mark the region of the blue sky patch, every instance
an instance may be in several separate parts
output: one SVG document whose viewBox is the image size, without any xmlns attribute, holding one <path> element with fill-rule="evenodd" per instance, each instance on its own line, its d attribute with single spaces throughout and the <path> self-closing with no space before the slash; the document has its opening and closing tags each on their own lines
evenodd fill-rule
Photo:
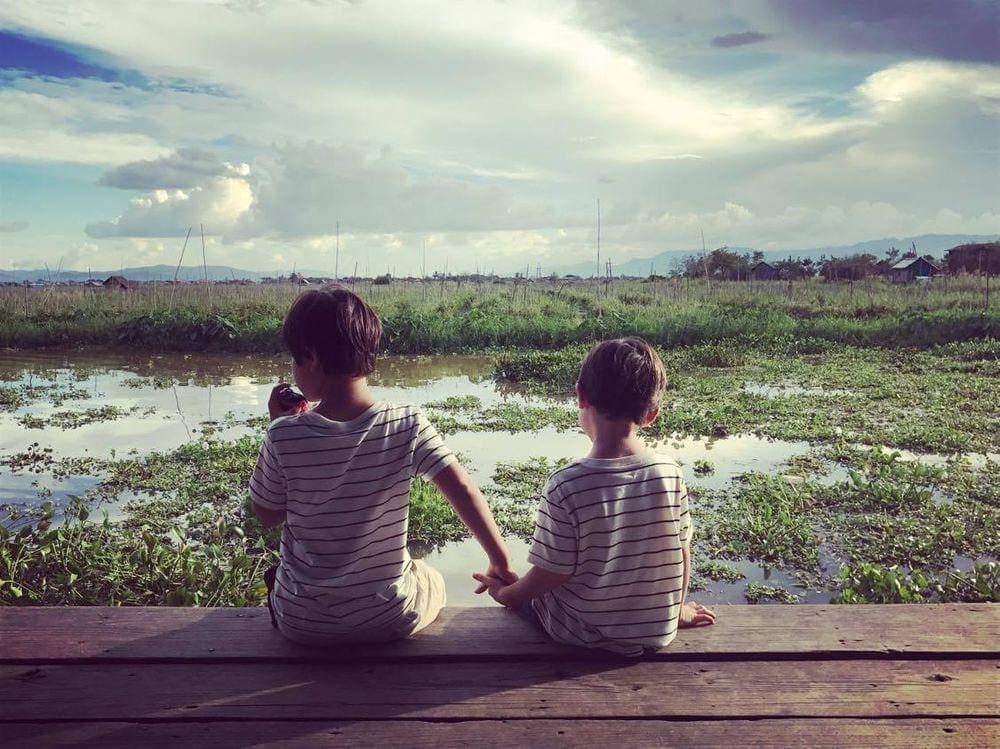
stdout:
<svg viewBox="0 0 1000 749">
<path fill-rule="evenodd" d="M 31 37 L 8 31 L 0 31 L 0 68 L 8 70 L 19 70 L 31 75 L 59 78 L 94 78 L 108 82 L 117 81 L 124 82 L 122 72 L 87 61 L 85 51 L 38 37 Z"/>
</svg>

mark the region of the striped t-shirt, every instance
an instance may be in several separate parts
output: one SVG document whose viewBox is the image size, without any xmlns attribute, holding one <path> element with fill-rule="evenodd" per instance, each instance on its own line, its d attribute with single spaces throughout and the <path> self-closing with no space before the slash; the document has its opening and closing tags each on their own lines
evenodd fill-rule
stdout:
<svg viewBox="0 0 1000 749">
<path fill-rule="evenodd" d="M 618 459 L 579 459 L 550 475 L 538 513 L 529 562 L 538 567 L 571 577 L 566 583 L 533 600 L 533 607 L 546 631 L 556 640 L 575 645 L 605 649 L 629 655 L 641 655 L 645 649 L 659 649 L 670 643 L 676 634 L 683 584 L 682 544 L 690 541 L 692 530 L 685 485 L 680 468 L 672 459 L 650 451 Z"/>
<path fill-rule="evenodd" d="M 407 545 L 409 490 L 412 477 L 430 479 L 456 459 L 429 421 L 416 408 L 379 402 L 349 422 L 332 421 L 313 411 L 275 419 L 268 428 L 250 483 L 251 498 L 262 508 L 286 511 L 281 539 L 280 560 L 272 601 L 279 627 L 289 639 L 310 643 L 342 639 L 389 639 L 407 634 L 420 612 L 415 610 L 416 592 Z"/>
</svg>

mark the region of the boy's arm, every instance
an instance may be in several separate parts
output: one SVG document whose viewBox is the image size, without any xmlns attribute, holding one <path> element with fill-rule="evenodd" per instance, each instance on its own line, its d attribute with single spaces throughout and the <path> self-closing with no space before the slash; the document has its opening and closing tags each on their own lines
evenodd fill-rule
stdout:
<svg viewBox="0 0 1000 749">
<path fill-rule="evenodd" d="M 682 542 L 681 546 L 683 562 L 682 589 L 681 603 L 682 608 L 686 600 L 691 574 L 691 559 L 690 542 Z"/>
<path fill-rule="evenodd" d="M 714 611 L 700 604 L 693 602 L 687 603 L 687 595 L 691 572 L 691 561 L 690 542 L 682 542 L 683 570 L 683 585 L 678 628 L 689 628 L 714 624 L 716 619 Z"/>
<path fill-rule="evenodd" d="M 517 576 L 510 567 L 509 553 L 489 508 L 481 493 L 467 472 L 457 463 L 452 463 L 436 473 L 431 480 L 452 506 L 458 516 L 484 549 L 490 561 L 489 575 L 499 578 L 507 583 L 517 580 Z"/>
<path fill-rule="evenodd" d="M 556 573 L 537 566 L 532 566 L 528 573 L 512 584 L 505 584 L 496 577 L 476 573 L 472 576 L 480 583 L 477 594 L 487 590 L 496 601 L 509 608 L 517 609 L 525 603 L 563 584 L 570 579 L 571 575 Z"/>
<path fill-rule="evenodd" d="M 286 518 L 285 503 L 285 479 L 280 465 L 272 454 L 266 437 L 250 482 L 251 507 L 255 515 L 264 527 L 274 527 L 284 522 Z M 304 411 L 306 406 L 305 402 L 290 405 L 282 402 L 279 394 L 290 387 L 287 383 L 280 383 L 271 390 L 268 403 L 268 410 L 272 421 L 278 417 Z M 273 506 L 265 506 L 265 502 Z"/>
</svg>

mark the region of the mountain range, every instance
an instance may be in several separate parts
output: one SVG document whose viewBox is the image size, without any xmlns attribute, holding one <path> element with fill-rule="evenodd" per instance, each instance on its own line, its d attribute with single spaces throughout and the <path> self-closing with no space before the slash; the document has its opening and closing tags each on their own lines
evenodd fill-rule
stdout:
<svg viewBox="0 0 1000 749">
<path fill-rule="evenodd" d="M 894 237 L 865 241 L 850 245 L 762 251 L 765 260 L 781 260 L 789 257 L 798 258 L 842 257 L 859 253 L 868 253 L 881 257 L 893 246 L 903 252 L 915 246 L 919 254 L 930 254 L 938 256 L 951 247 L 967 243 L 997 241 L 997 235 L 927 234 L 913 237 Z M 201 265 L 177 267 L 163 264 L 159 265 L 122 268 L 118 270 L 68 271 L 53 272 L 46 269 L 0 270 L 0 283 L 31 281 L 86 281 L 89 277 L 102 280 L 111 275 L 121 275 L 132 280 L 143 281 L 158 280 L 165 281 L 173 279 L 176 271 L 179 280 L 196 281 L 205 278 L 207 269 Z M 650 273 L 667 274 L 677 268 L 686 256 L 702 254 L 700 249 L 673 249 L 663 251 L 651 257 L 633 259 L 617 263 L 613 255 L 601 257 L 603 275 L 603 263 L 609 258 L 612 262 L 612 275 L 647 277 Z M 208 265 L 207 276 L 212 281 L 243 280 L 259 281 L 263 278 L 290 274 L 290 269 L 255 271 L 215 265 Z M 543 268 L 543 274 L 593 276 L 597 268 L 596 254 L 593 262 L 551 265 Z M 301 274 L 307 276 L 329 277 L 331 273 L 322 271 L 300 270 Z M 747 253 L 755 251 L 753 247 L 728 247 L 732 251 Z"/>
</svg>

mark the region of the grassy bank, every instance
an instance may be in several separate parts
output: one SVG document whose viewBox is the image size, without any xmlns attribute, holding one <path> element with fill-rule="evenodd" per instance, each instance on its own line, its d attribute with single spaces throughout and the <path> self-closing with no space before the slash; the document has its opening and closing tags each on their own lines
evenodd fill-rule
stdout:
<svg viewBox="0 0 1000 749">
<path fill-rule="evenodd" d="M 653 283 L 619 282 L 607 287 L 541 282 L 533 284 L 406 284 L 358 289 L 378 310 L 384 325 L 383 352 L 405 354 L 442 353 L 512 347 L 552 348 L 626 335 L 640 335 L 663 347 L 734 341 L 756 346 L 786 346 L 801 340 L 884 347 L 922 347 L 1000 335 L 1000 317 L 996 303 L 985 309 L 981 278 L 935 280 L 933 287 L 893 286 L 877 280 L 848 286 L 813 280 L 797 283 L 708 283 L 679 280 Z M 216 287 L 151 287 L 129 292 L 73 289 L 0 289 L 0 347 L 33 348 L 56 346 L 127 346 L 133 349 L 249 351 L 267 353 L 280 351 L 278 333 L 283 314 L 300 289 L 292 286 Z"/>
</svg>

